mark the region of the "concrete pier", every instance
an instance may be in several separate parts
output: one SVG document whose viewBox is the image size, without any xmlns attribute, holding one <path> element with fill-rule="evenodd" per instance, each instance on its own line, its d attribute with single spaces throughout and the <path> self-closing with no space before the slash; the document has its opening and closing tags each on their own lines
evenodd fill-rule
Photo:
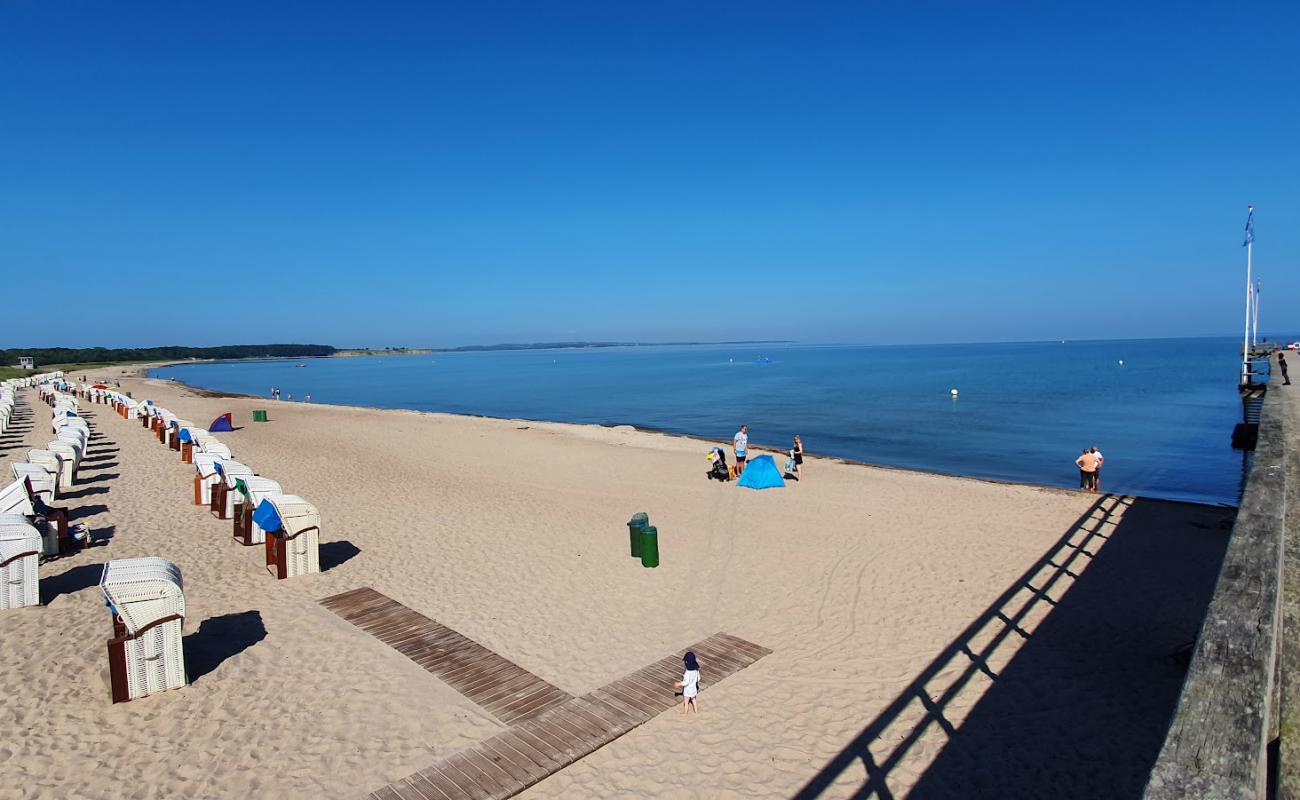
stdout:
<svg viewBox="0 0 1300 800">
<path fill-rule="evenodd" d="M 1153 769 L 1144 796 L 1150 800 L 1182 798 L 1300 798 L 1300 498 L 1300 405 L 1291 386 L 1284 386 L 1273 357 L 1274 370 L 1260 405 L 1254 460 L 1217 585 L 1198 638 L 1181 695 L 1165 744 Z"/>
</svg>

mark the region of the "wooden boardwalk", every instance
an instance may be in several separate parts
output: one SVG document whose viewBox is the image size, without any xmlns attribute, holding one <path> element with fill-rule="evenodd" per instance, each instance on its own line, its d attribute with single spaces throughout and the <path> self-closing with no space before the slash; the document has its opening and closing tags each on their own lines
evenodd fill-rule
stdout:
<svg viewBox="0 0 1300 800">
<path fill-rule="evenodd" d="M 365 587 L 322 599 L 319 603 L 394 648 L 508 725 L 533 718 L 571 699 L 569 694 L 459 633 L 406 607 L 371 588 Z"/>
<path fill-rule="evenodd" d="M 646 722 L 658 714 L 680 704 L 670 686 L 681 677 L 684 649 L 589 694 L 563 702 L 469 749 L 454 754 L 428 768 L 371 793 L 366 800 L 473 800 L 511 797 Z M 698 654 L 704 688 L 753 663 L 772 651 L 728 634 L 718 633 L 688 648 Z"/>
</svg>

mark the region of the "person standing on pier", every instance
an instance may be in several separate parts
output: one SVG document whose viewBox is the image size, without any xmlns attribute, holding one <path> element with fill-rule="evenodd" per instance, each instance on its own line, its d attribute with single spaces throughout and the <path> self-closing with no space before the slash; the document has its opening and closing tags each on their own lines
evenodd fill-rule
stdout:
<svg viewBox="0 0 1300 800">
<path fill-rule="evenodd" d="M 1288 369 L 1284 354 L 1280 350 L 1277 355 L 1280 371 L 1284 379 L 1283 385 L 1290 385 L 1290 382 L 1288 374 Z"/>
</svg>

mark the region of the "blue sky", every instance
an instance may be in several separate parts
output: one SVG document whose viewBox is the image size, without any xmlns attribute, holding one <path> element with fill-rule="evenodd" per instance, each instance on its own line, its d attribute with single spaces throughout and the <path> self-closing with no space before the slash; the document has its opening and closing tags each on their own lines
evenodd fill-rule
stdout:
<svg viewBox="0 0 1300 800">
<path fill-rule="evenodd" d="M 1245 204 L 1256 204 L 1256 263 L 1263 280 L 1262 329 L 1300 331 L 1300 68 L 1300 4 L 788 3 L 128 3 L 0 1 L 0 265 L 8 297 L 29 297 L 42 312 L 62 307 L 52 292 L 66 286 L 79 299 L 60 325 L 37 321 L 0 331 L 0 346 L 204 344 L 286 341 L 385 346 L 583 338 L 625 340 L 791 338 L 807 341 L 906 342 L 1111 338 L 1232 333 L 1240 328 Z"/>
</svg>

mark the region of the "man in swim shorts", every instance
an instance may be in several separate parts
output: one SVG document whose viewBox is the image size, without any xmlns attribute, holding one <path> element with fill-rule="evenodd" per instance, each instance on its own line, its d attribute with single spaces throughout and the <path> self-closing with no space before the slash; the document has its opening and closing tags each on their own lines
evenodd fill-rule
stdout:
<svg viewBox="0 0 1300 800">
<path fill-rule="evenodd" d="M 733 438 L 733 446 L 737 468 L 737 474 L 743 473 L 745 467 L 747 456 L 747 445 L 748 441 L 746 425 L 741 425 L 739 430 Z"/>
</svg>

